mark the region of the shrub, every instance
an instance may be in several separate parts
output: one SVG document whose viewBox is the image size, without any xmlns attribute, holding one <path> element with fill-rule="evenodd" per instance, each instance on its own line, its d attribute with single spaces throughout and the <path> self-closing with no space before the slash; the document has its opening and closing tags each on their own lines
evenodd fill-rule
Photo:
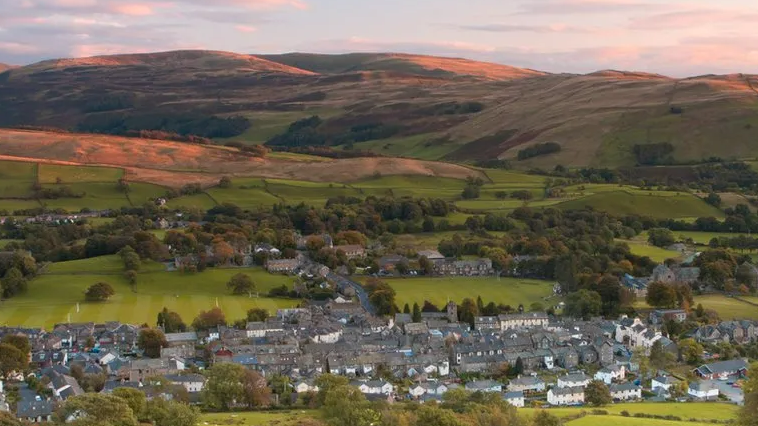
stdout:
<svg viewBox="0 0 758 426">
<path fill-rule="evenodd" d="M 530 147 L 520 150 L 517 155 L 517 159 L 520 161 L 539 156 L 560 152 L 562 147 L 557 143 L 553 142 L 547 142 L 534 145 Z"/>
</svg>

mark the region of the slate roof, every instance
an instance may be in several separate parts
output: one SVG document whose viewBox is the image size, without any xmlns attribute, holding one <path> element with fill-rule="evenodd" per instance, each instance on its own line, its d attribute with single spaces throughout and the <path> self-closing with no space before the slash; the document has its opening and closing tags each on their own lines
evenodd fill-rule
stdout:
<svg viewBox="0 0 758 426">
<path fill-rule="evenodd" d="M 697 371 L 704 375 L 713 374 L 720 374 L 730 372 L 745 370 L 749 367 L 746 361 L 742 359 L 735 359 L 731 360 L 717 362 L 705 365 L 698 367 Z"/>
</svg>

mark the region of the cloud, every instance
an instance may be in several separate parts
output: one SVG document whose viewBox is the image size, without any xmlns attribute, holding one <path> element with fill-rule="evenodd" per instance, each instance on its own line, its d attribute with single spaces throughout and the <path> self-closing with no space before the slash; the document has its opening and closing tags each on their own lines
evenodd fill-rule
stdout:
<svg viewBox="0 0 758 426">
<path fill-rule="evenodd" d="M 236 24 L 235 29 L 240 32 L 247 33 L 255 32 L 256 30 L 256 28 L 251 26 L 243 25 L 237 25 Z"/>
<path fill-rule="evenodd" d="M 662 30 L 691 29 L 697 27 L 716 25 L 725 25 L 737 23 L 751 24 L 753 27 L 758 20 L 758 12 L 746 10 L 702 9 L 691 9 L 679 11 L 650 15 L 636 17 L 630 20 L 629 28 L 635 30 Z"/>
<path fill-rule="evenodd" d="M 642 11 L 656 10 L 669 7 L 660 0 L 658 3 L 635 0 L 529 0 L 525 3 L 521 4 L 518 14 L 562 15 L 583 14 L 603 14 L 623 12 Z"/>
<path fill-rule="evenodd" d="M 506 33 L 515 32 L 524 32 L 544 34 L 570 33 L 583 34 L 595 34 L 611 32 L 611 29 L 607 29 L 592 27 L 585 27 L 563 24 L 541 25 L 505 24 L 483 24 L 479 25 L 469 25 L 457 26 L 458 29 L 473 31 Z"/>
<path fill-rule="evenodd" d="M 154 10 L 152 6 L 147 4 L 127 4 L 119 4 L 113 5 L 111 10 L 118 14 L 122 15 L 135 16 L 146 16 L 154 14 Z"/>
<path fill-rule="evenodd" d="M 339 39 L 315 41 L 311 42 L 306 45 L 299 46 L 299 50 L 304 50 L 323 53 L 375 52 L 392 52 L 458 56 L 473 52 L 494 52 L 497 48 L 488 45 L 456 41 L 420 42 L 392 42 L 356 37 L 344 39 Z"/>
</svg>

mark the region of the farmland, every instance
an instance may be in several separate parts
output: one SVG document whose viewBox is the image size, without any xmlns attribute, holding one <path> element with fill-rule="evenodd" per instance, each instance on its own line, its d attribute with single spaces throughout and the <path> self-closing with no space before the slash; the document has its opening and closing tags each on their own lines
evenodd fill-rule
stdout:
<svg viewBox="0 0 758 426">
<path fill-rule="evenodd" d="M 685 240 L 691 238 L 695 244 L 707 245 L 713 238 L 725 237 L 726 238 L 732 238 L 743 235 L 747 236 L 749 234 L 735 233 L 713 232 L 683 231 L 675 231 L 673 235 L 679 239 Z"/>
<path fill-rule="evenodd" d="M 295 410 L 291 411 L 271 411 L 224 413 L 208 413 L 201 415 L 200 421 L 200 425 L 217 426 L 292 426 L 307 418 L 313 418 L 318 416 L 317 412 L 313 410 Z"/>
<path fill-rule="evenodd" d="M 41 275 L 30 282 L 28 292 L 4 302 L 0 311 L 0 324 L 49 327 L 58 322 L 66 321 L 69 313 L 72 321 L 107 321 L 116 320 L 136 324 L 153 323 L 157 313 L 164 307 L 178 312 L 188 323 L 202 310 L 207 310 L 215 306 L 216 300 L 230 321 L 244 317 L 247 310 L 253 307 L 260 307 L 273 311 L 281 307 L 294 306 L 298 301 L 260 297 L 232 296 L 225 285 L 233 275 L 241 272 L 251 275 L 261 295 L 278 286 L 292 284 L 289 277 L 269 274 L 259 269 L 212 269 L 196 274 L 185 274 L 178 272 L 165 272 L 160 264 L 145 264 L 138 276 L 136 290 L 132 289 L 123 277 L 119 259 L 115 255 L 83 260 L 53 264 Z M 109 282 L 117 293 L 112 299 L 104 303 L 83 303 L 83 294 L 87 287 L 98 282 Z M 76 312 L 76 303 L 80 303 L 80 312 Z"/>
<path fill-rule="evenodd" d="M 582 198 L 571 200 L 558 205 L 562 210 L 579 209 L 590 207 L 596 210 L 618 215 L 628 215 L 633 214 L 650 216 L 656 218 L 670 218 L 703 217 L 711 216 L 720 218 L 724 217 L 724 213 L 715 207 L 709 205 L 693 195 L 684 193 L 677 195 L 658 196 L 655 192 L 623 190 L 619 191 L 598 193 Z"/>
<path fill-rule="evenodd" d="M 398 305 L 418 303 L 420 306 L 426 299 L 439 307 L 452 300 L 458 303 L 465 298 L 474 298 L 481 296 L 485 304 L 491 301 L 499 304 L 510 305 L 515 308 L 522 303 L 527 309 L 531 303 L 538 302 L 544 303 L 543 299 L 552 295 L 553 282 L 512 278 L 478 277 L 441 277 L 433 278 L 384 279 L 396 292 L 396 300 Z"/>
<path fill-rule="evenodd" d="M 715 310 L 723 320 L 742 319 L 747 319 L 758 320 L 758 308 L 755 306 L 740 300 L 717 294 L 712 295 L 695 296 L 695 305 L 701 304 L 707 309 Z"/>
<path fill-rule="evenodd" d="M 654 246 L 646 242 L 635 239 L 636 240 L 616 240 L 620 242 L 627 243 L 629 246 L 631 253 L 640 256 L 646 256 L 657 262 L 662 262 L 668 259 L 675 259 L 681 257 L 681 253 Z"/>
</svg>

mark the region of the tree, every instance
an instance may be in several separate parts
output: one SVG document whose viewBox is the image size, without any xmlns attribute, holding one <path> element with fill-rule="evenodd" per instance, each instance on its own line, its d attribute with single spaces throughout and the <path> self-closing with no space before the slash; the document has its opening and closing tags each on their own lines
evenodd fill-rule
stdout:
<svg viewBox="0 0 758 426">
<path fill-rule="evenodd" d="M 650 374 L 651 367 L 649 358 L 644 347 L 634 347 L 631 361 L 639 366 L 639 376 L 644 379 Z"/>
<path fill-rule="evenodd" d="M 0 426 L 26 426 L 13 415 L 8 412 L 0 411 Z"/>
<path fill-rule="evenodd" d="M 241 402 L 245 395 L 245 385 L 243 382 L 245 372 L 245 368 L 241 365 L 229 363 L 224 363 L 220 364 L 216 364 L 207 371 L 207 376 L 208 380 L 202 395 L 204 404 L 208 407 L 217 410 L 228 411 L 231 406 L 237 402 Z"/>
<path fill-rule="evenodd" d="M 612 403 L 612 398 L 608 386 L 603 382 L 599 380 L 592 380 L 587 386 L 585 390 L 585 401 L 589 404 L 595 406 L 602 406 Z"/>
<path fill-rule="evenodd" d="M 24 371 L 28 364 L 28 354 L 25 354 L 15 346 L 3 342 L 0 346 L 0 372 L 3 378 L 8 376 L 11 373 Z"/>
<path fill-rule="evenodd" d="M 216 307 L 208 311 L 203 311 L 193 320 L 192 325 L 193 329 L 200 331 L 207 330 L 222 325 L 226 325 L 227 323 L 224 312 L 220 308 Z"/>
<path fill-rule="evenodd" d="M 0 289 L 2 289 L 2 298 L 9 298 L 26 291 L 27 287 L 27 281 L 20 269 L 13 267 L 8 269 L 0 282 Z"/>
<path fill-rule="evenodd" d="M 513 369 L 511 370 L 511 374 L 517 376 L 523 374 L 524 370 L 524 365 L 523 361 L 521 357 L 518 357 L 515 364 Z"/>
<path fill-rule="evenodd" d="M 147 417 L 150 423 L 155 426 L 195 426 L 199 424 L 200 414 L 197 408 L 172 400 L 166 400 L 162 398 L 155 398 L 148 402 L 146 407 Z"/>
<path fill-rule="evenodd" d="M 101 302 L 106 301 L 115 294 L 113 287 L 109 284 L 104 282 L 100 282 L 91 286 L 86 290 L 85 295 L 85 300 L 89 302 Z"/>
<path fill-rule="evenodd" d="M 667 369 L 673 360 L 671 359 L 673 355 L 670 353 L 665 351 L 662 344 L 661 344 L 660 340 L 656 340 L 653 344 L 651 348 L 649 357 L 650 365 L 657 370 L 663 370 Z"/>
<path fill-rule="evenodd" d="M 318 387 L 319 391 L 319 405 L 323 405 L 326 399 L 328 393 L 332 390 L 342 386 L 346 386 L 350 383 L 346 377 L 329 374 L 323 374 L 318 376 L 315 380 L 314 384 Z"/>
<path fill-rule="evenodd" d="M 330 390 L 327 392 L 322 411 L 325 419 L 330 425 L 337 426 L 369 426 L 379 421 L 379 413 L 373 410 L 370 404 L 358 388 L 343 385 Z"/>
<path fill-rule="evenodd" d="M 432 404 L 424 404 L 416 410 L 417 418 L 416 425 L 453 426 L 463 426 L 463 423 L 455 417 L 454 413 L 450 410 L 446 410 L 438 407 Z"/>
<path fill-rule="evenodd" d="M 227 284 L 227 288 L 231 289 L 234 295 L 248 294 L 255 291 L 256 287 L 255 283 L 253 281 L 249 275 L 240 273 L 233 276 Z"/>
<path fill-rule="evenodd" d="M 582 289 L 577 292 L 572 293 L 567 296 L 566 301 L 565 311 L 567 315 L 587 320 L 600 314 L 602 307 L 602 300 L 600 294 L 594 291 Z"/>
<path fill-rule="evenodd" d="M 135 286 L 137 282 L 138 275 L 136 271 L 134 270 L 128 270 L 124 272 L 124 276 L 127 281 L 131 286 Z"/>
<path fill-rule="evenodd" d="M 226 189 L 231 188 L 232 184 L 232 182 L 231 178 L 227 176 L 224 176 L 220 178 L 218 186 L 221 188 Z"/>
<path fill-rule="evenodd" d="M 31 345 L 28 338 L 24 335 L 7 334 L 2 338 L 1 343 L 11 345 L 15 347 L 19 350 L 24 354 L 29 354 L 31 351 Z"/>
<path fill-rule="evenodd" d="M 539 410 L 534 416 L 532 420 L 532 426 L 562 426 L 562 421 L 558 417 L 551 414 L 545 410 Z"/>
<path fill-rule="evenodd" d="M 695 365 L 700 363 L 702 359 L 703 347 L 695 340 L 691 338 L 683 339 L 678 344 L 680 352 L 680 355 L 683 361 L 691 365 Z"/>
<path fill-rule="evenodd" d="M 420 322 L 422 317 L 421 316 L 421 311 L 419 307 L 418 303 L 414 302 L 413 306 L 412 315 L 412 321 L 415 322 Z"/>
<path fill-rule="evenodd" d="M 403 314 L 411 314 L 411 312 L 410 307 L 408 303 L 405 303 L 403 309 Z"/>
<path fill-rule="evenodd" d="M 147 399 L 145 393 L 139 390 L 131 388 L 122 387 L 120 388 L 116 388 L 111 394 L 125 400 L 138 420 L 146 420 L 145 413 L 146 415 Z"/>
<path fill-rule="evenodd" d="M 59 413 L 57 413 L 59 421 L 56 423 L 77 426 L 104 425 L 109 426 L 137 426 L 137 419 L 132 409 L 129 405 L 126 400 L 114 395 L 91 393 L 68 398 L 63 405 Z M 69 421 L 70 418 L 76 418 L 72 421 Z"/>
<path fill-rule="evenodd" d="M 676 241 L 674 234 L 670 229 L 664 228 L 654 228 L 649 230 L 648 231 L 648 242 L 653 245 L 657 247 L 667 247 L 675 243 Z"/>
<path fill-rule="evenodd" d="M 239 401 L 244 403 L 248 409 L 266 407 L 270 405 L 271 401 L 271 390 L 267 385 L 266 379 L 261 374 L 256 371 L 245 369 L 243 372 L 242 382 L 243 386 L 242 400 Z"/>
<path fill-rule="evenodd" d="M 162 327 L 165 333 L 170 333 L 185 332 L 187 329 L 187 325 L 183 321 L 181 317 L 178 313 L 171 311 L 164 307 L 162 311 L 158 313 L 157 322 L 158 327 Z"/>
<path fill-rule="evenodd" d="M 247 311 L 246 318 L 248 322 L 261 322 L 265 321 L 269 316 L 268 311 L 262 308 L 253 308 Z"/>
<path fill-rule="evenodd" d="M 646 302 L 652 306 L 662 308 L 673 308 L 677 306 L 677 293 L 673 285 L 671 284 L 660 282 L 649 283 L 646 298 Z"/>
<path fill-rule="evenodd" d="M 387 283 L 371 277 L 366 283 L 365 287 L 368 293 L 370 302 L 376 309 L 378 315 L 390 315 L 394 313 L 395 307 L 395 299 L 396 293 L 394 289 Z"/>
<path fill-rule="evenodd" d="M 143 350 L 145 355 L 151 358 L 159 358 L 161 355 L 161 349 L 169 346 L 168 343 L 163 332 L 157 329 L 142 329 L 139 335 L 137 344 L 139 348 Z"/>
<path fill-rule="evenodd" d="M 751 373 L 745 382 L 743 387 L 744 397 L 744 404 L 740 411 L 739 418 L 737 422 L 740 426 L 758 426 L 758 374 L 754 374 L 758 371 L 758 362 L 751 364 L 749 370 Z"/>
<path fill-rule="evenodd" d="M 475 325 L 475 317 L 478 316 L 479 312 L 477 308 L 477 305 L 473 299 L 469 298 L 465 298 L 461 304 L 458 308 L 458 312 L 459 320 L 469 324 L 472 329 Z"/>
<path fill-rule="evenodd" d="M 710 193 L 709 195 L 704 198 L 705 202 L 711 205 L 716 207 L 720 207 L 722 203 L 722 199 L 721 198 L 718 194 L 714 193 Z"/>
</svg>

